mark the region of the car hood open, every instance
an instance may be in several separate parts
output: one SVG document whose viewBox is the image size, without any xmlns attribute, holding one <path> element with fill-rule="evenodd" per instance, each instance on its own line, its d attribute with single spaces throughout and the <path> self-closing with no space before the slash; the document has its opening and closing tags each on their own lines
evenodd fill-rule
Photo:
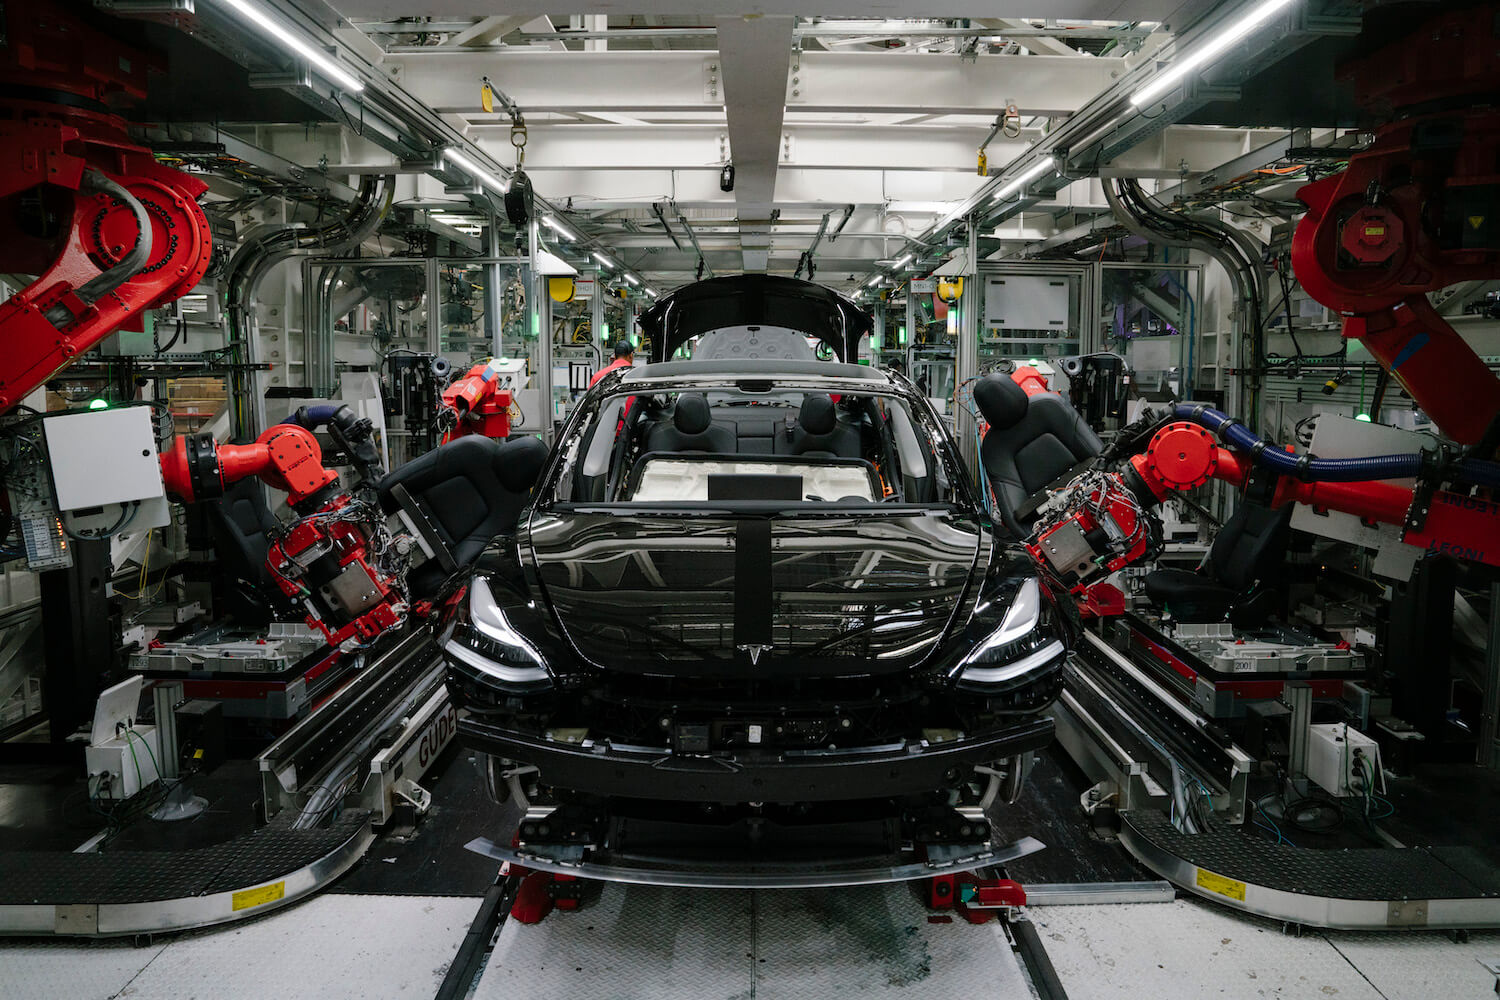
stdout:
<svg viewBox="0 0 1500 1000">
<path fill-rule="evenodd" d="M 638 673 L 702 677 L 843 676 L 892 673 L 916 667 L 934 653 L 965 599 L 984 537 L 977 523 L 948 510 L 927 509 L 743 516 L 724 513 L 642 512 L 622 506 L 535 513 L 521 545 L 556 621 L 578 654 L 594 667 Z"/>
<path fill-rule="evenodd" d="M 759 324 L 795 329 L 828 345 L 841 361 L 854 361 L 858 355 L 858 341 L 872 330 L 873 318 L 848 298 L 821 284 L 787 277 L 759 273 L 701 280 L 668 294 L 639 316 L 638 323 L 651 340 L 650 361 L 655 364 L 671 358 L 679 347 L 692 338 L 715 330 Z"/>
</svg>

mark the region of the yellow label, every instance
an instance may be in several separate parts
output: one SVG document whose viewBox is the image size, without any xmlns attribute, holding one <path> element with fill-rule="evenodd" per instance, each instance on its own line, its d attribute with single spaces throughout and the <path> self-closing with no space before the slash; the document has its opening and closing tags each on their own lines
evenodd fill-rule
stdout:
<svg viewBox="0 0 1500 1000">
<path fill-rule="evenodd" d="M 1485 216 L 1479 215 L 1481 216 L 1471 216 L 1467 218 L 1472 228 L 1477 230 L 1482 226 L 1485 220 Z"/>
<path fill-rule="evenodd" d="M 1245 899 L 1246 883 L 1216 874 L 1205 869 L 1199 868 L 1196 871 L 1196 884 L 1200 887 L 1217 894 L 1243 902 Z"/>
<path fill-rule="evenodd" d="M 481 103 L 483 111 L 487 113 L 493 113 L 494 108 L 493 103 L 493 90 L 487 83 L 482 86 L 481 95 Z"/>
<path fill-rule="evenodd" d="M 195 760 L 203 758 L 204 754 L 203 749 L 199 748 L 194 750 L 193 757 Z"/>
<path fill-rule="evenodd" d="M 285 894 L 285 880 L 274 883 L 233 893 L 232 898 L 232 910 L 237 911 L 251 908 L 282 899 Z"/>
<path fill-rule="evenodd" d="M 1386 228 L 1382 225 L 1370 225 L 1365 227 L 1365 235 L 1370 236 L 1383 236 L 1386 232 Z"/>
<path fill-rule="evenodd" d="M 983 151 L 979 151 L 977 159 L 977 174 L 980 176 L 987 176 L 987 156 Z"/>
</svg>

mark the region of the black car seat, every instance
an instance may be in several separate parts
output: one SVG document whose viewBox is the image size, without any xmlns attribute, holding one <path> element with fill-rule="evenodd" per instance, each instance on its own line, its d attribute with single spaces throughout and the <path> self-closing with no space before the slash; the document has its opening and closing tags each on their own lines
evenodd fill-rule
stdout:
<svg viewBox="0 0 1500 1000">
<path fill-rule="evenodd" d="M 859 458 L 861 454 L 861 437 L 858 428 L 839 420 L 837 406 L 828 394 L 809 394 L 804 398 L 787 452 L 793 455 L 833 458 Z"/>
<path fill-rule="evenodd" d="M 700 452 L 730 454 L 735 453 L 736 435 L 733 428 L 713 423 L 711 409 L 704 394 L 685 393 L 678 396 L 671 421 L 659 423 L 649 431 L 646 443 L 646 452 Z"/>
<path fill-rule="evenodd" d="M 454 574 L 472 565 L 495 536 L 513 531 L 549 452 L 538 438 L 524 437 L 504 442 L 470 434 L 420 456 L 382 478 L 376 488 L 383 509 L 388 515 L 413 503 L 425 520 L 411 514 L 419 529 L 431 528 L 447 553 L 414 567 L 407 580 L 412 596 L 419 599 L 434 597 Z"/>
<path fill-rule="evenodd" d="M 981 378 L 974 387 L 974 401 L 989 426 L 980 448 L 981 463 L 995 495 L 1004 529 L 1014 538 L 1024 538 L 1032 532 L 1030 514 L 1045 487 L 1073 475 L 1075 470 L 1093 460 L 1103 449 L 1102 442 L 1074 408 L 1057 393 L 1048 392 L 1030 396 L 1011 378 L 1001 372 Z"/>
<path fill-rule="evenodd" d="M 206 504 L 217 564 L 214 576 L 216 613 L 223 613 L 239 624 L 251 627 L 262 627 L 278 617 L 292 616 L 293 609 L 268 577 L 265 567 L 271 532 L 279 523 L 266 502 L 262 483 L 254 477 L 229 485 L 221 497 Z"/>
<path fill-rule="evenodd" d="M 1154 605 L 1170 612 L 1174 618 L 1187 623 L 1219 622 L 1229 614 L 1237 624 L 1252 625 L 1264 621 L 1275 604 L 1276 592 L 1283 582 L 1292 504 L 1276 510 L 1243 499 L 1236 511 L 1222 526 L 1210 549 L 1201 572 L 1178 569 L 1158 569 L 1144 576 L 1145 592 Z"/>
</svg>

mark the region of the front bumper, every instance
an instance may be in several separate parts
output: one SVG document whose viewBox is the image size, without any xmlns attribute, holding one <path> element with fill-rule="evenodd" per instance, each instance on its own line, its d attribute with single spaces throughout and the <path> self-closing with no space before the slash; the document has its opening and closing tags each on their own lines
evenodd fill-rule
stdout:
<svg viewBox="0 0 1500 1000">
<path fill-rule="evenodd" d="M 699 802 L 798 802 L 870 799 L 920 794 L 953 785 L 970 775 L 972 768 L 1044 747 L 1052 741 L 1054 725 L 1048 716 L 1029 719 L 998 733 L 938 744 L 910 743 L 900 747 L 734 754 L 684 755 L 660 748 L 614 746 L 604 743 L 562 743 L 506 730 L 474 716 L 460 721 L 460 740 L 472 748 L 537 767 L 542 781 L 555 787 L 614 797 Z"/>
</svg>

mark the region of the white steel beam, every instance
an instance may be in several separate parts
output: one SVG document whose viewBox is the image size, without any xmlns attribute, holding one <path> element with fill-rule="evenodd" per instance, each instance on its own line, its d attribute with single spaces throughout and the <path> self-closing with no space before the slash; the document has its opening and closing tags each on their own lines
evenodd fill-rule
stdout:
<svg viewBox="0 0 1500 1000">
<path fill-rule="evenodd" d="M 773 208 L 783 144 L 782 130 L 791 55 L 793 18 L 789 16 L 752 18 L 735 16 L 718 19 L 719 52 L 736 204 L 741 224 L 741 237 L 745 269 L 765 268 L 766 257 L 762 251 L 769 245 L 769 218 Z M 764 228 L 759 221 L 768 220 Z"/>
<path fill-rule="evenodd" d="M 476 121 L 484 118 L 475 81 L 486 75 L 529 114 L 545 112 L 576 113 L 606 112 L 635 113 L 718 110 L 724 103 L 722 80 L 709 68 L 719 62 L 719 53 L 680 51 L 550 52 L 510 48 L 499 54 L 436 46 L 429 51 L 390 57 L 387 64 L 401 85 L 440 113 L 455 113 Z M 1064 56 L 986 57 L 968 63 L 948 55 L 823 52 L 801 52 L 784 102 L 795 112 L 994 115 L 1013 100 L 1025 115 L 1061 117 L 1078 110 L 1126 69 L 1124 58 L 1080 58 Z"/>
<path fill-rule="evenodd" d="M 455 47 L 472 47 L 486 44 L 524 26 L 532 18 L 525 15 L 492 15 L 478 20 L 468 28 L 449 37 L 443 44 Z"/>
<path fill-rule="evenodd" d="M 982 128 L 956 128 L 917 131 L 894 126 L 854 130 L 818 125 L 795 125 L 783 123 L 780 134 L 790 142 L 780 143 L 777 158 L 783 168 L 822 169 L 914 169 L 974 172 L 975 149 L 988 131 Z M 686 126 L 660 130 L 624 128 L 611 125 L 572 125 L 565 127 L 531 129 L 526 158 L 527 171 L 587 167 L 603 170 L 640 169 L 719 169 L 721 141 L 726 134 L 725 126 Z M 485 130 L 471 133 L 480 145 L 502 162 L 509 146 L 508 132 Z M 1004 161 L 1018 155 L 1028 144 L 1022 140 L 1000 139 L 990 145 L 990 157 Z M 742 149 L 730 130 L 735 162 L 743 183 Z"/>
<path fill-rule="evenodd" d="M 941 5 L 944 17 L 1001 17 L 1022 18 L 1044 12 L 1048 18 L 1118 21 L 1144 20 L 1163 21 L 1211 5 L 1214 0 L 1045 0 L 949 0 Z M 350 19 L 381 20 L 415 16 L 445 18 L 473 16 L 483 5 L 471 0 L 337 0 L 338 13 Z M 814 7 L 821 17 L 850 17 L 929 18 L 934 5 L 923 0 L 822 0 Z M 623 16 L 651 14 L 702 17 L 706 6 L 699 0 L 593 0 L 584 8 L 593 13 Z M 735 6 L 746 15 L 807 15 L 809 5 L 803 0 L 743 0 Z M 510 0 L 505 6 L 510 13 L 536 15 L 557 13 L 558 4 L 542 0 Z"/>
</svg>

